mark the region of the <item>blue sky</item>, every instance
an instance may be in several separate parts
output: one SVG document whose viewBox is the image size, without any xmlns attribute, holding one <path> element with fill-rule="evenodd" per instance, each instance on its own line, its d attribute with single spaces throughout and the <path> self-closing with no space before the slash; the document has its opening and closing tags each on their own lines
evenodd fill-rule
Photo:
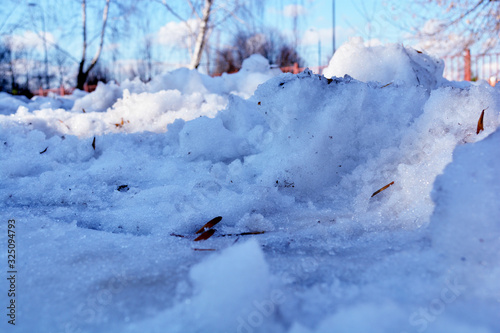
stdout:
<svg viewBox="0 0 500 333">
<path fill-rule="evenodd" d="M 293 26 L 292 19 L 284 10 L 288 6 L 296 4 L 304 8 L 299 17 L 299 31 L 302 37 L 299 43 L 301 53 L 307 62 L 309 66 L 316 66 L 318 62 L 318 36 L 321 41 L 321 63 L 325 66 L 332 54 L 332 18 L 333 14 L 332 7 L 332 0 L 279 1 L 284 5 L 281 10 L 274 5 L 267 7 L 265 20 L 271 24 L 276 24 L 280 28 L 291 33 Z M 360 36 L 366 40 L 377 39 L 383 42 L 402 42 L 403 33 L 388 22 L 384 17 L 387 13 L 387 9 L 383 4 L 383 0 L 359 0 L 347 1 L 337 0 L 335 5 L 336 19 L 336 49 L 351 37 Z"/>
</svg>

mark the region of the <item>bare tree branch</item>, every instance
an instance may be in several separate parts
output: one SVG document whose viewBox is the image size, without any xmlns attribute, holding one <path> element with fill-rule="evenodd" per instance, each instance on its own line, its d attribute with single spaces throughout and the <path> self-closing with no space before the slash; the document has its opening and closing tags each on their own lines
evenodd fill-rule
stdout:
<svg viewBox="0 0 500 333">
<path fill-rule="evenodd" d="M 192 14 L 196 15 L 199 18 L 197 19 L 202 19 L 196 10 L 196 9 L 192 2 L 190 1 L 192 0 L 187 0 L 188 3 L 192 10 Z"/>
<path fill-rule="evenodd" d="M 161 3 L 165 6 L 168 11 L 178 19 L 185 24 L 188 30 L 191 35 L 194 35 L 194 33 L 192 29 L 187 20 L 183 18 L 167 4 L 166 0 L 162 0 Z M 189 2 L 190 4 L 192 3 L 190 2 Z"/>
<path fill-rule="evenodd" d="M 418 40 L 421 45 L 425 45 L 424 49 L 428 51 L 437 52 L 443 55 L 452 55 L 461 53 L 464 49 L 474 47 L 476 53 L 486 52 L 492 48 L 500 46 L 500 41 L 498 37 L 500 33 L 500 1 L 495 0 L 415 0 L 408 5 L 396 0 L 389 0 L 389 5 L 396 17 L 401 17 L 400 22 L 407 22 L 414 39 Z M 395 19 L 389 18 L 388 21 L 394 24 Z M 435 10 L 441 8 L 441 12 Z M 407 13 L 412 13 L 410 17 Z"/>
</svg>

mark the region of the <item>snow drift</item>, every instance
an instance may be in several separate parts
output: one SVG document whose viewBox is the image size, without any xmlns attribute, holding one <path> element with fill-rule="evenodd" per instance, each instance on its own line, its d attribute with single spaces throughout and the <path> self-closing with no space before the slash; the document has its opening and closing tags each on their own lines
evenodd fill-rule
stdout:
<svg viewBox="0 0 500 333">
<path fill-rule="evenodd" d="M 329 65 L 324 72 L 325 77 L 349 75 L 357 79 L 365 82 L 374 81 L 384 84 L 398 83 L 413 86 L 419 85 L 429 89 L 435 89 L 443 80 L 444 61 L 440 60 L 414 49 L 405 47 L 399 44 L 392 44 L 372 46 L 366 46 L 362 38 L 357 37 L 352 39 L 347 43 L 342 45 L 332 58 Z"/>
<path fill-rule="evenodd" d="M 493 332 L 500 329 L 494 315 L 499 311 L 497 280 L 499 276 L 499 227 L 498 130 L 500 119 L 500 92 L 483 83 L 463 87 L 441 80 L 442 67 L 440 61 L 410 49 L 388 45 L 389 57 L 381 57 L 377 65 L 363 67 L 366 72 L 328 78 L 306 71 L 297 75 L 272 73 L 259 57 L 250 58 L 242 72 L 213 79 L 185 69 L 169 73 L 147 84 L 102 85 L 96 92 L 75 99 L 72 106 L 34 110 L 26 100 L 12 115 L 0 115 L 2 220 L 17 219 L 19 247 L 23 254 L 18 270 L 27 275 L 20 289 L 19 331 L 65 332 L 205 332 L 302 332 L 429 331 Z M 194 243 L 195 231 L 214 216 L 223 216 L 211 238 Z M 340 49 L 331 62 L 347 69 L 359 45 L 350 43 Z M 358 52 L 359 63 L 371 63 L 371 52 Z M 484 109 L 484 130 L 476 135 L 479 116 Z M 398 69 L 396 74 L 388 72 L 391 65 Z"/>
</svg>

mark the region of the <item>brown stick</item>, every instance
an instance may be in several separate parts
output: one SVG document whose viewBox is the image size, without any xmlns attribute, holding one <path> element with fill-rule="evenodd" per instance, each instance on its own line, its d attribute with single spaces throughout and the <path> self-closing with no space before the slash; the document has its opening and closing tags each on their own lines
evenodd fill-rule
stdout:
<svg viewBox="0 0 500 333">
<path fill-rule="evenodd" d="M 390 183 L 378 190 L 373 193 L 371 197 L 372 197 L 383 191 L 394 184 L 394 181 Z"/>
</svg>

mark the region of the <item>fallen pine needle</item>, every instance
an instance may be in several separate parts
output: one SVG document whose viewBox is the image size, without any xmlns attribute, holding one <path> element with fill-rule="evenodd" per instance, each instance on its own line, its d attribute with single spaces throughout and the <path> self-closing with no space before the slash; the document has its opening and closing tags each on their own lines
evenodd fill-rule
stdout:
<svg viewBox="0 0 500 333">
<path fill-rule="evenodd" d="M 238 234 L 235 235 L 237 236 L 252 235 L 263 234 L 266 232 L 264 231 L 256 231 L 254 232 L 246 232 Z"/>
<path fill-rule="evenodd" d="M 392 182 L 388 184 L 380 189 L 374 192 L 371 197 L 372 197 L 383 191 L 395 183 L 394 182 L 393 180 Z"/>
<path fill-rule="evenodd" d="M 235 234 L 224 234 L 218 236 L 220 237 L 233 236 L 237 236 L 254 235 L 263 234 L 266 232 L 264 231 L 257 231 L 253 232 L 246 232 Z"/>
<path fill-rule="evenodd" d="M 216 237 L 226 237 L 237 236 L 235 237 L 250 235 L 256 235 L 263 234 L 267 231 L 255 231 L 251 232 L 246 232 L 234 234 L 221 234 Z M 194 241 L 198 241 L 205 240 L 211 237 L 215 233 L 216 229 L 209 229 L 196 238 Z M 191 238 L 188 236 L 174 233 L 170 233 L 170 237 L 171 236 L 182 238 Z"/>
<path fill-rule="evenodd" d="M 382 88 L 388 87 L 389 86 L 393 84 L 393 82 L 391 82 L 381 87 Z"/>
<path fill-rule="evenodd" d="M 194 241 L 198 241 L 205 240 L 209 238 L 214 234 L 216 230 L 215 229 L 211 229 L 203 233 L 195 239 L 194 240 Z"/>
<path fill-rule="evenodd" d="M 477 127 L 477 131 L 476 134 L 478 134 L 482 131 L 484 130 L 483 122 L 484 120 L 484 113 L 486 109 L 482 110 L 482 112 L 478 121 Z"/>
<path fill-rule="evenodd" d="M 203 232 L 207 229 L 209 229 L 216 225 L 218 223 L 222 220 L 222 217 L 220 216 L 214 218 L 208 222 L 195 233 L 198 234 Z"/>
<path fill-rule="evenodd" d="M 216 249 L 207 249 L 197 248 L 193 248 L 194 251 L 216 251 Z"/>
<path fill-rule="evenodd" d="M 59 122 L 65 126 L 66 126 L 67 129 L 71 129 L 70 128 L 67 124 L 63 123 L 65 122 L 59 119 L 58 120 Z"/>
<path fill-rule="evenodd" d="M 43 151 L 39 152 L 39 154 L 43 154 L 47 151 L 48 147 L 46 147 Z"/>
<path fill-rule="evenodd" d="M 95 141 L 96 143 L 96 137 L 94 136 L 92 144 L 93 149 L 95 150 L 96 148 Z"/>
</svg>

